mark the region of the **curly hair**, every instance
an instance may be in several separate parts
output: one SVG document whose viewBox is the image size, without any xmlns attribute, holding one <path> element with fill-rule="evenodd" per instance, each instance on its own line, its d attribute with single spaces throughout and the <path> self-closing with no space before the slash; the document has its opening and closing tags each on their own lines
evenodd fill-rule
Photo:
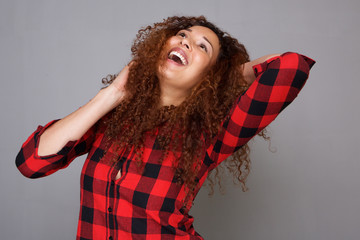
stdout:
<svg viewBox="0 0 360 240">
<path fill-rule="evenodd" d="M 132 62 L 129 72 L 128 80 L 125 86 L 126 95 L 120 106 L 116 107 L 106 123 L 107 127 L 105 133 L 108 140 L 115 144 L 117 150 L 129 150 L 134 149 L 136 153 L 135 157 L 139 172 L 145 170 L 142 158 L 145 133 L 156 134 L 160 147 L 164 152 L 159 162 L 160 164 L 170 151 L 176 158 L 173 168 L 179 184 L 185 184 L 186 196 L 191 196 L 196 190 L 198 181 L 195 177 L 201 165 L 201 149 L 205 149 L 206 143 L 212 139 L 219 131 L 221 124 L 228 116 L 229 112 L 237 97 L 241 95 L 248 87 L 248 83 L 244 80 L 242 64 L 249 61 L 249 56 L 244 46 L 228 34 L 206 20 L 205 16 L 195 17 L 182 17 L 174 16 L 139 30 L 136 38 L 131 48 L 132 56 Z M 208 71 L 200 83 L 192 89 L 190 96 L 178 106 L 168 106 L 160 107 L 160 89 L 157 69 L 164 57 L 163 49 L 168 39 L 179 31 L 193 26 L 202 26 L 211 29 L 218 37 L 220 44 L 220 51 L 215 64 Z M 236 180 L 242 184 L 242 190 L 246 191 L 245 181 L 250 171 L 249 146 L 245 145 L 224 162 Z M 211 196 L 215 182 L 220 183 L 219 169 L 217 167 L 215 176 L 208 175 L 209 184 L 211 188 Z M 115 79 L 116 75 L 109 75 L 103 79 L 103 84 L 109 84 Z"/>
</svg>

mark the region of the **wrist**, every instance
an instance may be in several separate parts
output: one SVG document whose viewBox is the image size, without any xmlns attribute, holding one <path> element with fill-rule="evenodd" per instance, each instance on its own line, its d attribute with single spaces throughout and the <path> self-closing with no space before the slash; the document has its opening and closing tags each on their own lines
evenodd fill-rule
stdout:
<svg viewBox="0 0 360 240">
<path fill-rule="evenodd" d="M 113 87 L 111 85 L 101 90 L 98 93 L 92 100 L 93 101 L 100 104 L 105 110 L 109 111 L 119 105 L 125 95 L 123 91 L 119 91 L 117 88 Z"/>
</svg>

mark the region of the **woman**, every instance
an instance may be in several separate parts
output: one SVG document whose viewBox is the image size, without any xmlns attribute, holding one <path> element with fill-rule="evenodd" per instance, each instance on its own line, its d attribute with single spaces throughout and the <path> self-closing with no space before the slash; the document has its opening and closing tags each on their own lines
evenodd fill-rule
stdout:
<svg viewBox="0 0 360 240">
<path fill-rule="evenodd" d="M 44 177 L 66 166 L 77 156 L 89 153 L 81 173 L 81 203 L 77 239 L 203 239 L 193 228 L 193 218 L 188 213 L 196 195 L 209 173 L 232 154 L 234 158 L 229 158 L 233 165 L 234 174 L 243 185 L 249 170 L 248 149 L 246 143 L 274 120 L 285 107 L 292 102 L 305 83 L 314 61 L 306 56 L 288 52 L 281 55 L 268 55 L 250 62 L 249 57 L 243 45 L 210 23 L 203 17 L 171 17 L 161 22 L 140 30 L 132 48 L 133 60 L 116 76 L 109 76 L 104 81 L 109 85 L 101 90 L 91 101 L 63 119 L 50 122 L 45 127 L 39 126 L 23 145 L 16 159 L 17 166 L 21 173 L 30 178 Z"/>
</svg>

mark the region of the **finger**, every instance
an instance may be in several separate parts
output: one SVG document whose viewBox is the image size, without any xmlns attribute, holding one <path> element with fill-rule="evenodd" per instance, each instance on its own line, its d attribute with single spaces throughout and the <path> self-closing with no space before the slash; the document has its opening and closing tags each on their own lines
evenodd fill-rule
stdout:
<svg viewBox="0 0 360 240">
<path fill-rule="evenodd" d="M 131 60 L 128 64 L 127 66 L 131 67 L 135 64 L 135 60 Z"/>
</svg>

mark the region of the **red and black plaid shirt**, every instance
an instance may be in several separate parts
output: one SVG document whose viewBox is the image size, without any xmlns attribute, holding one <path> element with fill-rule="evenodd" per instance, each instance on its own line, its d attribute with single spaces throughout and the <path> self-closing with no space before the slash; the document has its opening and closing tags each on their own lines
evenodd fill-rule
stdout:
<svg viewBox="0 0 360 240">
<path fill-rule="evenodd" d="M 188 214 L 191 206 L 183 208 L 184 186 L 177 185 L 174 173 L 171 168 L 173 157 L 170 153 L 164 160 L 162 164 L 157 163 L 161 153 L 154 136 L 146 136 L 143 152 L 145 170 L 144 174 L 139 174 L 134 160 L 133 152 L 121 155 L 120 160 L 116 166 L 110 166 L 98 161 L 102 158 L 112 158 L 114 154 L 107 150 L 104 156 L 103 138 L 104 134 L 103 128 L 94 125 L 79 141 L 70 141 L 56 154 L 41 157 L 37 154 L 39 138 L 46 128 L 56 121 L 52 121 L 44 127 L 40 126 L 27 140 L 23 145 L 16 159 L 16 164 L 21 173 L 27 177 L 34 178 L 46 176 L 69 165 L 73 159 L 82 154 L 89 153 L 82 170 L 81 177 L 81 204 L 77 235 L 77 239 L 129 239 L 164 240 L 199 240 L 203 239 L 193 228 L 193 217 Z M 256 78 L 247 91 L 238 98 L 230 112 L 230 118 L 222 123 L 222 128 L 218 135 L 211 141 L 204 151 L 202 165 L 198 176 L 200 187 L 204 182 L 208 173 L 273 121 L 282 110 L 294 100 L 308 78 L 309 70 L 315 62 L 308 57 L 294 53 L 285 53 L 279 57 L 275 57 L 253 67 Z M 116 176 L 119 170 L 122 174 L 120 178 L 116 180 Z"/>
</svg>

